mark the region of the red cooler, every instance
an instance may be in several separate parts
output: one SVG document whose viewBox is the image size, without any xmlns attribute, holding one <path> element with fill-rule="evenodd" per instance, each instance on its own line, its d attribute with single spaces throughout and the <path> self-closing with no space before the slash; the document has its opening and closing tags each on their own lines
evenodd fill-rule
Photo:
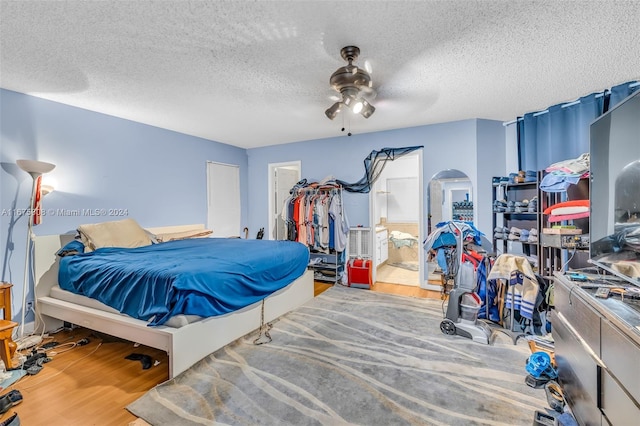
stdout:
<svg viewBox="0 0 640 426">
<path fill-rule="evenodd" d="M 348 286 L 351 287 L 370 289 L 372 284 L 372 279 L 371 260 L 356 258 L 354 259 L 350 259 L 348 263 Z"/>
</svg>

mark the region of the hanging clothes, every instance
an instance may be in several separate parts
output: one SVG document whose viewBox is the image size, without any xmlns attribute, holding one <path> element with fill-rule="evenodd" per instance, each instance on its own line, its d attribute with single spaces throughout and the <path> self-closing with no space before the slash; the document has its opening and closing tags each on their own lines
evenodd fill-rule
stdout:
<svg viewBox="0 0 640 426">
<path fill-rule="evenodd" d="M 329 214 L 334 222 L 334 249 L 339 252 L 345 251 L 346 247 L 349 230 L 349 226 L 343 207 L 342 199 L 341 195 L 338 194 L 332 198 L 329 209 Z"/>
<path fill-rule="evenodd" d="M 496 323 L 500 322 L 500 318 L 499 307 L 497 301 L 498 292 L 496 279 L 490 280 L 487 279 L 491 266 L 491 260 L 489 257 L 485 257 L 479 264 L 477 270 L 477 292 L 482 302 L 481 308 L 478 312 L 478 318 L 483 319 L 488 319 Z"/>
<path fill-rule="evenodd" d="M 495 261 L 493 266 L 487 278 L 489 280 L 502 279 L 506 280 L 509 286 L 509 290 L 506 295 L 505 307 L 510 309 L 512 304 L 515 310 L 519 310 L 521 316 L 530 320 L 532 319 L 539 290 L 539 285 L 532 267 L 528 260 L 525 257 L 511 254 L 501 254 Z"/>
<path fill-rule="evenodd" d="M 287 239 L 300 242 L 308 246 L 312 251 L 328 253 L 332 250 L 343 252 L 346 248 L 349 226 L 342 202 L 342 188 L 332 179 L 326 179 L 319 183 L 315 182 L 309 183 L 305 179 L 294 186 L 290 191 L 290 195 L 284 202 L 281 217 L 293 232 L 287 232 Z"/>
</svg>

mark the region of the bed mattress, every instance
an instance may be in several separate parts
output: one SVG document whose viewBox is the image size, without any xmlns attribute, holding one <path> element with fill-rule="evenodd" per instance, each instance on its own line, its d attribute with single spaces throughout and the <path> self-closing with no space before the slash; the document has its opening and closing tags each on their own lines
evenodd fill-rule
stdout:
<svg viewBox="0 0 640 426">
<path fill-rule="evenodd" d="M 50 297 L 78 305 L 91 308 L 102 311 L 127 316 L 122 314 L 115 309 L 95 299 L 73 293 L 63 289 L 58 286 L 51 287 Z M 177 315 L 172 317 L 165 323 L 163 325 L 175 328 L 179 328 L 193 322 L 201 319 L 201 317 L 196 315 Z"/>
<path fill-rule="evenodd" d="M 239 310 L 263 299 L 274 292 L 287 286 L 305 272 L 309 259 L 309 251 L 305 245 L 290 241 L 252 240 L 217 238 L 203 238 L 168 242 L 135 248 L 104 247 L 91 252 L 62 257 L 59 264 L 58 283 L 62 289 L 94 299 L 134 318 L 149 321 L 149 325 L 163 325 L 168 319 L 179 315 L 216 316 Z"/>
</svg>

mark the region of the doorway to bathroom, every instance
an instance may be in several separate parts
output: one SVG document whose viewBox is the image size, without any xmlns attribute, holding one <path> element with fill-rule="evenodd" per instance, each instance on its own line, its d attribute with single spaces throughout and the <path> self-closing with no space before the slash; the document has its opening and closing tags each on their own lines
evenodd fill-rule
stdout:
<svg viewBox="0 0 640 426">
<path fill-rule="evenodd" d="M 374 184 L 370 193 L 370 220 L 372 232 L 373 256 L 373 278 L 375 282 L 380 282 L 413 286 L 421 286 L 424 260 L 421 241 L 423 240 L 423 207 L 422 149 L 386 163 L 381 175 Z"/>
</svg>

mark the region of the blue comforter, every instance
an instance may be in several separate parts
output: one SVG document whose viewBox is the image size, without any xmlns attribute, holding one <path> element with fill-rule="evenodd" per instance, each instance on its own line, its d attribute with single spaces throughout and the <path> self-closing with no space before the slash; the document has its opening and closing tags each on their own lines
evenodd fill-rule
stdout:
<svg viewBox="0 0 640 426">
<path fill-rule="evenodd" d="M 216 238 L 203 238 L 173 241 L 136 248 L 101 248 L 95 251 L 61 258 L 59 270 L 59 285 L 63 289 L 96 299 L 132 317 L 147 321 L 152 325 L 160 325 L 176 314 L 198 315 L 204 317 L 220 315 L 243 308 L 263 299 L 268 295 L 288 285 L 304 273 L 309 260 L 309 252 L 305 245 L 290 241 L 255 240 Z"/>
</svg>

